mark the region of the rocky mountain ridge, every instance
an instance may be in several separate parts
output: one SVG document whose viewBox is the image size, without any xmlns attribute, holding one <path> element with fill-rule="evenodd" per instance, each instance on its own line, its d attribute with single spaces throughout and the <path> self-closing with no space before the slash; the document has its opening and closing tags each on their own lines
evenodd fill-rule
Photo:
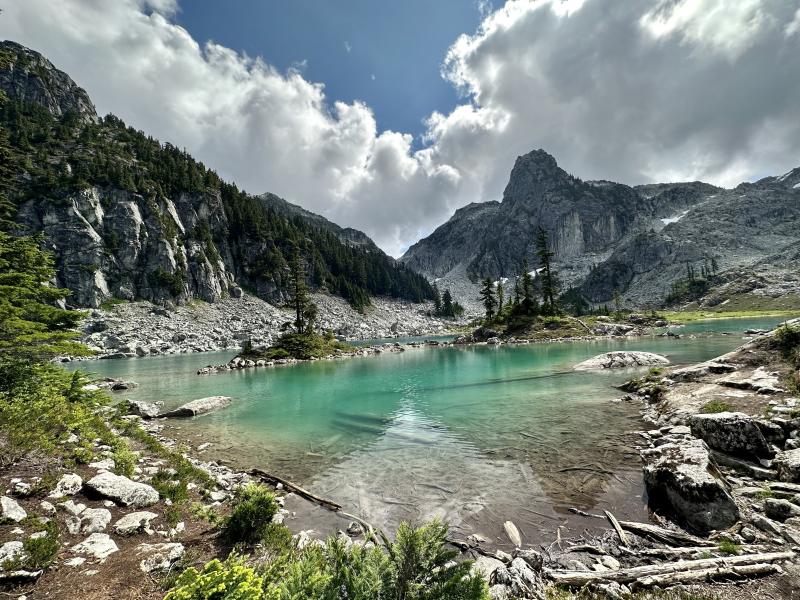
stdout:
<svg viewBox="0 0 800 600">
<path fill-rule="evenodd" d="M 467 290 L 467 294 L 477 296 L 477 280 L 489 276 L 496 280 L 518 275 L 523 257 L 536 266 L 533 240 L 539 226 L 548 232 L 563 290 L 576 287 L 590 303 L 608 303 L 617 290 L 629 306 L 655 306 L 661 303 L 675 281 L 686 275 L 687 264 L 699 269 L 714 260 L 721 270 L 738 269 L 765 261 L 800 242 L 800 168 L 778 177 L 769 177 L 728 190 L 701 182 L 651 184 L 633 187 L 608 181 L 583 181 L 565 172 L 546 151 L 536 150 L 517 159 L 501 202 L 488 201 L 485 206 L 473 204 L 457 211 L 449 221 L 410 248 L 400 260 L 412 268 L 441 281 L 441 285 Z"/>
<path fill-rule="evenodd" d="M 243 288 L 270 302 L 285 301 L 289 283 L 288 260 L 296 247 L 304 259 L 309 285 L 343 297 L 359 310 L 370 304 L 370 296 L 386 296 L 417 302 L 433 297 L 429 282 L 385 254 L 363 232 L 339 226 L 271 194 L 254 197 L 221 180 L 215 172 L 172 145 L 164 144 L 128 126 L 112 115 L 99 119 L 86 92 L 39 53 L 9 41 L 0 45 L 0 126 L 7 142 L 1 150 L 7 158 L 8 175 L 0 183 L 0 192 L 11 201 L 20 233 L 43 233 L 43 243 L 53 253 L 57 274 L 56 284 L 71 289 L 70 304 L 95 308 L 113 299 L 145 300 L 161 304 L 182 304 L 198 298 L 213 303 L 227 296 L 240 297 Z"/>
</svg>

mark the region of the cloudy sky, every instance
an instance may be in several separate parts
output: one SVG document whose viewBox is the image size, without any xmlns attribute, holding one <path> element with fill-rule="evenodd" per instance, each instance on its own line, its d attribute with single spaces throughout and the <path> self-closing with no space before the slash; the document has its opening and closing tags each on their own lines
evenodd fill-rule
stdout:
<svg viewBox="0 0 800 600">
<path fill-rule="evenodd" d="M 602 178 L 630 183 L 700 179 L 726 186 L 800 166 L 800 0 L 515 0 L 491 2 L 407 0 L 391 8 L 366 0 L 333 3 L 326 0 L 214 2 L 203 0 L 0 0 L 0 36 L 38 49 L 89 91 L 101 113 L 112 112 L 158 138 L 184 147 L 227 178 L 255 194 L 269 190 L 339 223 L 364 230 L 394 256 L 467 203 L 500 198 L 515 156 L 543 147 L 568 171 L 585 179 Z"/>
</svg>

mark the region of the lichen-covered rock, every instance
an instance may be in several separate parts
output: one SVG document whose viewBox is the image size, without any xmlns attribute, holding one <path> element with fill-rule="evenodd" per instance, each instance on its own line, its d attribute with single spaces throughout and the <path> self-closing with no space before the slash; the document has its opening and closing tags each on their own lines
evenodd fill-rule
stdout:
<svg viewBox="0 0 800 600">
<path fill-rule="evenodd" d="M 12 498 L 3 495 L 0 499 L 0 522 L 7 521 L 19 522 L 27 517 L 27 513 L 17 501 Z"/>
<path fill-rule="evenodd" d="M 772 457 L 773 453 L 759 426 L 753 418 L 743 413 L 737 412 L 722 412 L 711 414 L 697 414 L 690 417 L 689 424 L 693 435 L 704 440 L 713 449 L 746 457 L 753 456 L 764 458 Z"/>
<path fill-rule="evenodd" d="M 66 474 L 62 476 L 51 493 L 48 496 L 52 498 L 57 498 L 65 496 L 73 496 L 81 490 L 83 483 L 80 475 L 74 474 Z"/>
<path fill-rule="evenodd" d="M 614 351 L 599 355 L 581 362 L 574 367 L 575 370 L 598 370 L 635 367 L 652 366 L 661 366 L 669 364 L 669 360 L 665 357 L 660 355 L 648 352 L 628 351 Z"/>
<path fill-rule="evenodd" d="M 111 521 L 111 514 L 109 510 L 104 508 L 88 508 L 83 511 L 80 520 L 81 525 L 80 532 L 87 534 L 103 532 Z"/>
<path fill-rule="evenodd" d="M 692 438 L 670 441 L 655 448 L 644 450 L 641 454 L 644 461 L 644 478 L 650 505 L 666 512 L 677 521 L 701 533 L 724 529 L 736 523 L 740 516 L 739 510 L 729 490 L 729 486 L 711 458 L 707 446 L 702 440 Z"/>
<path fill-rule="evenodd" d="M 213 396 L 194 400 L 181 406 L 176 409 L 167 412 L 161 415 L 163 417 L 191 417 L 209 413 L 227 407 L 231 402 L 231 398 L 226 396 Z"/>
<path fill-rule="evenodd" d="M 784 499 L 770 498 L 765 499 L 764 507 L 766 516 L 772 519 L 783 522 L 792 517 L 800 517 L 800 507 L 789 501 Z"/>
<path fill-rule="evenodd" d="M 160 407 L 157 403 L 151 403 L 139 400 L 130 400 L 128 403 L 130 414 L 137 415 L 147 419 L 159 417 Z"/>
<path fill-rule="evenodd" d="M 148 573 L 168 571 L 172 567 L 182 558 L 185 552 L 183 544 L 177 543 L 170 543 L 146 544 L 139 545 L 136 549 L 137 554 L 144 556 L 140 562 L 140 568 L 143 572 Z"/>
<path fill-rule="evenodd" d="M 114 525 L 114 529 L 118 534 L 125 535 L 130 535 L 142 531 L 146 532 L 149 528 L 150 522 L 158 516 L 156 513 L 145 511 L 138 511 L 126 515 L 119 519 Z"/>
<path fill-rule="evenodd" d="M 778 476 L 781 481 L 795 483 L 800 483 L 800 448 L 790 450 L 778 453 L 772 465 L 776 468 Z"/>
<path fill-rule="evenodd" d="M 93 533 L 83 541 L 70 548 L 73 552 L 90 556 L 98 559 L 103 560 L 113 553 L 120 550 L 114 541 L 108 534 L 102 533 Z"/>
<path fill-rule="evenodd" d="M 136 508 L 149 506 L 159 501 L 159 494 L 154 488 L 146 484 L 135 482 L 126 477 L 107 472 L 102 472 L 86 482 L 86 487 L 90 490 L 123 505 Z"/>
</svg>

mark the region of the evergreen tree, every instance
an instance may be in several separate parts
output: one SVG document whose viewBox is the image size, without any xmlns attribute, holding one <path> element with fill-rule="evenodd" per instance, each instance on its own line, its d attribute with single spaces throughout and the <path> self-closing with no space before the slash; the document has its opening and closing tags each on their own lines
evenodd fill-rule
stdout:
<svg viewBox="0 0 800 600">
<path fill-rule="evenodd" d="M 514 285 L 514 295 L 512 299 L 512 304 L 514 308 L 517 308 L 520 304 L 522 297 L 522 291 L 520 283 L 520 277 L 516 277 Z"/>
<path fill-rule="evenodd" d="M 454 308 L 452 296 L 450 290 L 446 289 L 442 297 L 441 306 L 441 314 L 444 316 L 451 317 L 455 316 L 454 312 Z"/>
<path fill-rule="evenodd" d="M 718 270 L 718 263 L 715 257 L 711 257 L 711 269 L 712 273 L 716 274 Z"/>
<path fill-rule="evenodd" d="M 494 292 L 494 286 L 491 278 L 487 277 L 483 282 L 480 297 L 483 303 L 485 309 L 487 321 L 491 321 L 494 316 L 497 303 Z"/>
<path fill-rule="evenodd" d="M 527 258 L 525 257 L 522 262 L 522 272 L 520 276 L 521 280 L 522 299 L 520 305 L 522 314 L 532 316 L 536 314 L 536 303 L 533 294 L 533 278 L 531 274 Z"/>
<path fill-rule="evenodd" d="M 545 314 L 552 315 L 558 314 L 559 308 L 556 300 L 558 283 L 557 278 L 551 267 L 551 260 L 554 255 L 553 251 L 548 248 L 548 237 L 546 231 L 540 227 L 536 239 L 536 253 L 540 260 L 541 274 L 541 288 L 543 300 L 543 311 Z"/>
<path fill-rule="evenodd" d="M 434 313 L 438 315 L 442 314 L 443 310 L 442 301 L 442 297 L 439 290 L 438 285 L 434 284 L 433 287 L 433 291 Z M 450 292 L 446 290 L 447 294 Z"/>
<path fill-rule="evenodd" d="M 497 303 L 498 304 L 497 309 L 498 314 L 502 313 L 504 305 L 504 290 L 503 285 L 501 280 L 499 280 L 496 287 Z"/>
<path fill-rule="evenodd" d="M 310 301 L 306 281 L 305 265 L 298 246 L 294 243 L 292 249 L 289 264 L 289 278 L 290 284 L 292 305 L 295 312 L 295 318 L 294 325 L 297 332 L 300 333 L 306 331 L 310 326 L 313 330 L 313 320 L 316 316 L 316 306 Z"/>
</svg>

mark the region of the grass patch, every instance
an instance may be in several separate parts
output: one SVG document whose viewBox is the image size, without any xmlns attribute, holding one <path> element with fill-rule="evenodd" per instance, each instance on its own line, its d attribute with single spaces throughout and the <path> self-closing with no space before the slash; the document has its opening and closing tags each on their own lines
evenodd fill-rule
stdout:
<svg viewBox="0 0 800 600">
<path fill-rule="evenodd" d="M 718 548 L 721 553 L 729 555 L 738 555 L 741 551 L 741 546 L 733 541 L 724 539 L 720 543 Z"/>
<path fill-rule="evenodd" d="M 685 322 L 699 321 L 715 319 L 720 319 L 758 317 L 787 317 L 800 316 L 800 310 L 732 310 L 726 311 L 724 306 L 717 310 L 709 309 L 705 310 L 685 311 L 666 311 L 663 313 L 666 319 L 670 321 Z"/>
<path fill-rule="evenodd" d="M 23 555 L 15 559 L 6 561 L 1 565 L 4 570 L 11 571 L 24 569 L 34 571 L 47 568 L 54 562 L 60 548 L 58 527 L 56 520 L 52 520 L 36 530 L 45 532 L 44 536 L 33 538 L 28 537 L 23 542 Z"/>
<path fill-rule="evenodd" d="M 729 403 L 722 401 L 717 400 L 713 400 L 708 402 L 701 407 L 700 412 L 704 414 L 712 414 L 732 411 L 733 407 Z"/>
<path fill-rule="evenodd" d="M 108 299 L 101 303 L 100 308 L 103 310 L 110 310 L 119 305 L 128 303 L 127 301 L 116 297 L 113 297 Z"/>
<path fill-rule="evenodd" d="M 757 497 L 762 500 L 774 497 L 774 493 L 769 486 L 764 486 L 758 494 Z"/>
</svg>

